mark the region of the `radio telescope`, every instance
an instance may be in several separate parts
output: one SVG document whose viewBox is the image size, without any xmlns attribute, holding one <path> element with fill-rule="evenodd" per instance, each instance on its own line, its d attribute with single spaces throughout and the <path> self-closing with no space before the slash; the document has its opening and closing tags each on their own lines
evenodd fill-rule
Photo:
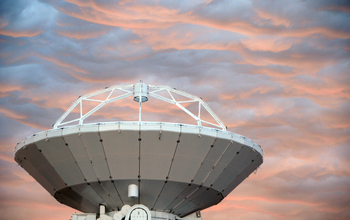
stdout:
<svg viewBox="0 0 350 220">
<path fill-rule="evenodd" d="M 201 98 L 169 87 L 148 85 L 141 81 L 133 85 L 109 87 L 97 92 L 79 97 L 68 110 L 57 120 L 52 129 L 34 134 L 18 143 L 14 150 L 15 160 L 59 202 L 82 212 L 73 214 L 73 220 L 173 220 L 177 219 L 192 220 L 201 220 L 200 211 L 219 203 L 239 184 L 263 163 L 263 152 L 260 146 L 248 138 L 228 131 L 220 119 Z M 192 119 L 193 123 L 169 122 L 158 122 L 142 120 L 145 108 L 151 104 L 151 100 L 156 100 L 180 110 Z M 88 122 L 96 120 L 97 113 L 107 113 L 102 109 L 112 106 L 113 114 L 118 116 L 118 103 L 123 106 L 123 100 L 135 100 L 138 119 L 131 121 L 113 120 L 106 122 Z M 167 114 L 161 106 L 157 108 L 161 114 Z M 174 114 L 169 114 L 168 120 L 175 118 Z M 90 110 L 84 109 L 94 103 Z"/>
</svg>

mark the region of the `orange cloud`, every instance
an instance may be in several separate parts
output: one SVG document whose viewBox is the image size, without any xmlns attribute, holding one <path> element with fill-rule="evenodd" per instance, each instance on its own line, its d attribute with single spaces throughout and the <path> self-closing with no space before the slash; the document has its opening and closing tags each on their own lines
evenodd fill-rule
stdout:
<svg viewBox="0 0 350 220">
<path fill-rule="evenodd" d="M 17 113 L 8 109 L 2 108 L 0 106 L 0 115 L 3 114 L 7 117 L 10 118 L 14 119 L 16 121 L 20 122 L 20 123 L 31 127 L 36 128 L 43 130 L 45 130 L 49 127 L 39 125 L 39 124 L 31 122 L 28 120 L 28 116 L 26 115 Z"/>
<path fill-rule="evenodd" d="M 7 84 L 3 83 L 0 83 L 0 94 L 3 93 L 9 93 L 7 92 L 22 90 L 22 88 L 20 86 L 16 85 Z"/>
<path fill-rule="evenodd" d="M 286 27 L 288 27 L 290 25 L 291 21 L 285 18 L 283 18 L 275 14 L 272 14 L 262 10 L 258 10 L 258 8 L 256 11 L 259 17 L 264 18 L 262 19 L 271 21 L 272 24 L 277 26 L 282 25 Z"/>
<path fill-rule="evenodd" d="M 7 109 L 0 107 L 0 113 L 4 114 L 7 117 L 18 120 L 25 119 L 27 118 L 27 116 L 22 114 L 19 114 L 8 109 Z"/>
<path fill-rule="evenodd" d="M 251 196 L 249 197 L 242 197 L 230 196 L 226 198 L 229 201 L 248 201 L 246 202 L 253 201 L 261 201 L 271 203 L 281 204 L 282 203 L 294 203 L 309 206 L 316 206 L 323 205 L 326 203 L 324 202 L 316 202 L 318 203 L 309 202 L 301 200 L 292 200 L 276 198 L 258 197 Z"/>
<path fill-rule="evenodd" d="M 346 39 L 350 38 L 350 33 L 340 30 L 332 29 L 324 27 L 311 27 L 307 28 L 303 28 L 295 30 L 289 30 L 281 33 L 280 36 L 289 37 L 308 37 L 314 34 L 320 34 L 325 36 L 329 38 L 330 39 L 336 39 L 338 38 L 342 39 Z"/>
<path fill-rule="evenodd" d="M 309 82 L 304 82 L 304 81 L 291 78 L 280 79 L 276 81 L 279 81 L 283 86 L 286 93 L 281 96 L 290 97 L 296 96 L 299 97 L 304 97 L 312 100 L 316 103 L 322 106 L 333 108 L 338 106 L 346 101 L 350 99 L 350 95 L 348 92 L 350 89 L 349 85 L 339 85 L 339 83 L 331 82 L 327 79 L 320 78 L 318 77 L 314 77 L 310 76 Z"/>
<path fill-rule="evenodd" d="M 274 38 L 276 39 L 270 38 L 265 38 L 253 37 L 249 39 L 243 39 L 241 42 L 245 47 L 252 51 L 265 51 L 280 52 L 286 50 L 287 50 L 294 44 L 291 42 L 287 42 L 279 41 L 282 39 Z"/>
<path fill-rule="evenodd" d="M 113 10 L 101 10 L 101 7 L 96 7 L 93 3 L 89 2 L 83 3 L 80 1 L 69 1 L 74 4 L 80 7 L 78 12 L 73 12 L 68 10 L 64 8 L 56 8 L 61 12 L 66 14 L 89 22 L 111 26 L 116 26 L 128 29 L 133 28 L 164 28 L 169 27 L 178 21 L 176 20 L 177 16 L 169 16 L 169 13 L 174 15 L 174 10 L 169 10 L 163 7 L 159 6 L 146 6 L 148 5 L 140 6 L 135 5 L 133 6 L 126 6 L 122 9 L 116 8 Z"/>
<path fill-rule="evenodd" d="M 71 38 L 74 38 L 79 40 L 93 38 L 98 37 L 102 35 L 106 34 L 107 30 L 102 31 L 98 32 L 86 31 L 83 32 L 81 31 L 78 32 L 76 31 L 60 30 L 56 31 L 63 36 Z"/>
<path fill-rule="evenodd" d="M 291 21 L 287 19 L 279 17 L 257 9 L 258 17 L 258 21 L 261 18 L 273 22 L 271 23 L 279 28 L 267 28 L 262 25 L 260 27 L 253 25 L 248 21 L 229 21 L 221 22 L 210 19 L 195 13 L 193 10 L 185 13 L 181 13 L 177 10 L 153 5 L 126 4 L 106 6 L 92 2 L 86 2 L 71 0 L 67 1 L 77 6 L 78 10 L 74 11 L 64 8 L 56 8 L 61 12 L 74 17 L 87 21 L 98 24 L 121 27 L 127 29 L 133 29 L 134 32 L 137 29 L 165 29 L 178 24 L 193 24 L 237 33 L 250 36 L 265 35 L 275 35 L 285 37 L 307 37 L 317 33 L 332 38 L 340 38 L 345 39 L 349 38 L 350 33 L 340 30 L 331 29 L 324 27 L 315 27 L 294 29 L 292 30 L 288 29 Z M 278 51 L 289 47 L 286 45 L 279 45 L 273 48 Z"/>
<path fill-rule="evenodd" d="M 24 31 L 14 31 L 2 29 L 0 29 L 0 35 L 10 36 L 15 38 L 22 37 L 32 37 L 37 36 L 43 32 L 44 31 L 30 31 L 32 30 Z"/>
<path fill-rule="evenodd" d="M 86 74 L 89 72 L 72 64 L 70 64 L 61 60 L 60 60 L 56 58 L 45 56 L 38 54 L 37 56 L 42 59 L 49 61 L 58 65 L 59 66 L 71 69 L 77 72 Z"/>
</svg>

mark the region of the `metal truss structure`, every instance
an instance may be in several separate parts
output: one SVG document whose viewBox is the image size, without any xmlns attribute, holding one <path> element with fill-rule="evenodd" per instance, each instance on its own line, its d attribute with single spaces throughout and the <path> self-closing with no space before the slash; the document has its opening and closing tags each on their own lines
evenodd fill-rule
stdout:
<svg viewBox="0 0 350 220">
<path fill-rule="evenodd" d="M 73 214 L 72 220 L 202 220 L 200 211 L 219 203 L 233 190 L 263 163 L 263 152 L 260 146 L 246 137 L 227 131 L 223 123 L 201 98 L 169 87 L 148 85 L 141 81 L 133 85 L 110 87 L 78 98 L 68 110 L 57 120 L 52 129 L 34 134 L 19 142 L 14 150 L 14 159 L 22 167 L 59 202 L 82 212 Z M 143 121 L 147 116 L 158 117 L 155 113 L 165 114 L 168 121 L 175 119 L 180 122 Z M 126 116 L 133 120 L 123 120 L 118 112 L 122 108 L 126 107 Z M 191 116 L 189 122 L 177 113 L 173 114 L 174 109 Z M 111 110 L 114 117 L 106 122 L 102 121 L 108 118 Z M 148 106 L 141 106 L 152 97 Z M 129 101 L 140 106 L 129 106 Z M 165 107 L 163 103 L 169 103 L 171 108 Z M 122 100 L 115 106 L 117 100 Z M 103 107 L 101 112 L 95 113 Z"/>
<path fill-rule="evenodd" d="M 147 95 L 165 102 L 175 105 L 193 118 L 198 126 L 202 126 L 203 123 L 225 131 L 226 127 L 216 114 L 212 110 L 201 98 L 182 91 L 176 90 L 175 88 L 171 88 L 167 86 L 161 86 L 149 85 L 143 84 L 141 80 L 140 83 L 133 85 L 108 87 L 102 90 L 86 95 L 79 97 L 73 104 L 56 122 L 52 127 L 55 128 L 76 124 L 83 125 L 85 120 L 107 104 L 129 97 L 133 95 L 135 96 L 134 100 L 139 102 L 139 122 L 142 122 L 142 102 L 146 101 L 148 100 Z M 137 95 L 135 95 L 135 86 L 146 86 L 145 93 L 145 98 L 138 99 Z M 83 102 L 88 102 L 86 101 L 99 103 L 94 108 L 84 114 L 83 111 Z M 194 113 L 184 106 L 185 103 L 198 103 L 198 112 Z M 201 112 L 203 109 L 207 111 L 216 123 L 210 122 L 201 118 Z M 79 116 L 69 120 L 66 119 L 73 116 L 73 111 L 78 107 L 79 109 Z M 97 97 L 103 94 L 107 95 L 102 99 Z M 175 98 L 176 95 L 181 98 L 185 98 L 187 100 L 179 100 L 179 98 Z M 165 92 L 169 96 L 167 97 L 161 94 Z M 123 94 L 114 96 L 117 92 Z"/>
</svg>

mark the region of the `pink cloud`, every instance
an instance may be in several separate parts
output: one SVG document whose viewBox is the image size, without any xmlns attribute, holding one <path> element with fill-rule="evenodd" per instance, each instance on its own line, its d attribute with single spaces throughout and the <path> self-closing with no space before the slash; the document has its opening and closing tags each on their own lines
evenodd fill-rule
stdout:
<svg viewBox="0 0 350 220">
<path fill-rule="evenodd" d="M 30 30 L 26 31 L 17 31 L 2 29 L 0 29 L 0 35 L 10 36 L 15 38 L 22 37 L 33 37 L 38 35 L 42 33 L 44 31 L 34 31 Z"/>
<path fill-rule="evenodd" d="M 27 116 L 22 114 L 19 114 L 17 113 L 4 108 L 0 108 L 0 113 L 4 114 L 7 117 L 12 118 L 18 120 L 27 118 Z"/>
<path fill-rule="evenodd" d="M 265 20 L 270 21 L 271 21 L 272 24 L 277 26 L 280 25 L 284 25 L 286 27 L 290 26 L 291 20 L 287 19 L 275 14 L 272 14 L 268 12 L 261 10 L 257 9 L 256 11 L 259 17 L 260 17 Z"/>
<path fill-rule="evenodd" d="M 106 33 L 108 31 L 94 32 L 89 31 L 81 32 L 62 30 L 58 30 L 58 33 L 66 37 L 78 39 L 78 40 L 91 38 L 98 37 Z"/>
<path fill-rule="evenodd" d="M 284 42 L 277 38 L 273 39 L 274 38 L 265 38 L 253 37 L 249 39 L 244 39 L 241 41 L 243 45 L 247 48 L 252 51 L 265 51 L 280 52 L 286 50 L 288 50 L 293 44 L 293 42 Z"/>
<path fill-rule="evenodd" d="M 85 70 L 74 65 L 64 61 L 58 59 L 53 57 L 45 56 L 38 54 L 37 56 L 40 58 L 45 60 L 48 61 L 52 62 L 57 65 L 61 67 L 68 68 L 74 70 L 76 72 L 87 74 L 89 72 Z"/>
<path fill-rule="evenodd" d="M 12 91 L 18 91 L 23 89 L 21 87 L 17 85 L 5 84 L 0 83 L 0 97 L 5 97 L 9 95 L 8 93 Z"/>
</svg>

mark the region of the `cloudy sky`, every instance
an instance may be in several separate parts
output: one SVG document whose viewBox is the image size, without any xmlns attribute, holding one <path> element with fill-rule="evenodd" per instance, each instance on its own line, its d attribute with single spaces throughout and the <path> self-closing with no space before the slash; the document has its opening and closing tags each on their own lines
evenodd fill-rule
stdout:
<svg viewBox="0 0 350 220">
<path fill-rule="evenodd" d="M 262 146 L 265 154 L 263 165 L 239 186 L 220 204 L 202 212 L 203 220 L 259 219 L 263 220 L 292 219 L 298 220 L 321 219 L 350 219 L 350 4 L 347 0 L 263 1 L 233 0 L 158 1 L 118 0 L 0 0 L 0 214 L 0 219 L 69 219 L 74 210 L 59 203 L 13 160 L 13 149 L 19 141 L 37 132 L 49 129 L 56 120 L 79 96 L 113 85 L 137 83 L 141 78 L 146 84 L 167 85 L 202 97 L 228 126 L 228 130 L 249 137 Z"/>
</svg>

